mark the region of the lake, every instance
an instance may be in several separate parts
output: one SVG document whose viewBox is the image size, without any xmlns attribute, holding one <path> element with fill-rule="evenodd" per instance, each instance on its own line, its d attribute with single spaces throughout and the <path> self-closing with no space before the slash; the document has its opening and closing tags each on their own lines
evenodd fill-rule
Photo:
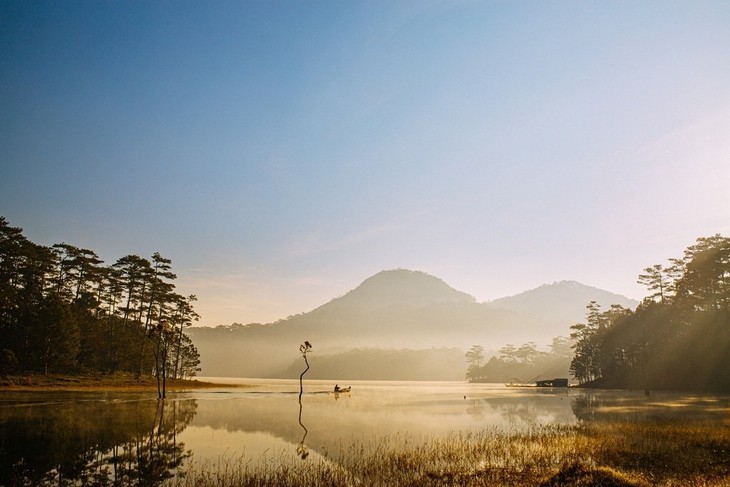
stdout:
<svg viewBox="0 0 730 487">
<path fill-rule="evenodd" d="M 171 477 L 193 465 L 212 467 L 235 461 L 245 461 L 252 466 L 324 458 L 335 461 L 343 446 L 355 442 L 366 446 L 386 437 L 392 442 L 418 442 L 456 432 L 477 431 L 490 428 L 515 430 L 537 424 L 556 423 L 571 424 L 582 421 L 712 421 L 730 424 L 730 397 L 651 392 L 534 388 L 508 388 L 501 384 L 470 384 L 462 382 L 395 382 L 353 381 L 339 386 L 353 386 L 350 393 L 333 394 L 333 381 L 305 381 L 300 405 L 298 380 L 200 378 L 219 383 L 247 384 L 249 388 L 220 388 L 171 393 L 166 401 L 156 401 L 156 393 L 64 392 L 4 392 L 0 398 L 0 485 L 9 485 L 13 479 L 24 478 L 34 485 L 48 480 L 92 483 L 94 478 L 128 484 L 154 483 Z"/>
</svg>

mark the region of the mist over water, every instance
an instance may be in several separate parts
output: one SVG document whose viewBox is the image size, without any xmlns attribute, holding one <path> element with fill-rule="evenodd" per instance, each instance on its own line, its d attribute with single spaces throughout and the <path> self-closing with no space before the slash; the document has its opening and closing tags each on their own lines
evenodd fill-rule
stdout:
<svg viewBox="0 0 730 487">
<path fill-rule="evenodd" d="M 417 443 L 459 432 L 476 432 L 489 429 L 514 430 L 547 423 L 572 424 L 582 421 L 715 421 L 718 425 L 730 423 L 728 396 L 698 396 L 669 393 L 528 388 L 508 388 L 501 384 L 470 384 L 462 382 L 397 382 L 355 381 L 338 384 L 353 387 L 350 393 L 333 394 L 333 381 L 304 381 L 301 419 L 299 423 L 298 380 L 206 379 L 252 386 L 240 389 L 224 388 L 172 394 L 167 401 L 156 401 L 148 395 L 121 393 L 7 393 L 0 400 L 0 446 L 5 454 L 0 461 L 0 485 L 20 475 L 37 484 L 55 478 L 87 478 L 96 475 L 111 479 L 142 479 L 155 484 L 192 464 L 212 466 L 242 458 L 252 466 L 274 462 L 298 462 L 324 458 L 336 463 L 344 444 L 376 445 L 384 438 L 391 442 Z"/>
</svg>

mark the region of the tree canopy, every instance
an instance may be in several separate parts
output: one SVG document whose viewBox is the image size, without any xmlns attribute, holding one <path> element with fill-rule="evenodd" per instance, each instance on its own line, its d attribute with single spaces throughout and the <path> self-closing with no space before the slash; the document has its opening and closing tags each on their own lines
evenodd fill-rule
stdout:
<svg viewBox="0 0 730 487">
<path fill-rule="evenodd" d="M 174 280 L 176 276 L 171 270 L 171 261 L 156 253 L 149 259 L 135 255 L 123 256 L 107 267 L 93 250 L 80 248 L 65 242 L 48 247 L 37 245 L 24 236 L 21 228 L 13 227 L 0 215 L 0 345 L 3 375 L 13 372 L 26 373 L 70 373 L 86 371 L 129 372 L 140 375 L 154 374 L 175 378 L 192 377 L 199 369 L 199 353 L 183 330 L 199 317 L 192 308 L 195 296 L 183 296 L 175 292 Z M 165 343 L 164 362 L 160 362 L 159 345 Z"/>
<path fill-rule="evenodd" d="M 608 387 L 618 387 L 730 391 L 730 239 L 718 234 L 710 237 L 699 238 L 696 243 L 685 250 L 682 257 L 670 259 L 668 265 L 654 265 L 646 268 L 637 281 L 647 286 L 649 294 L 634 311 L 616 305 L 604 311 L 594 302 L 589 303 L 585 322 L 572 326 L 575 352 L 570 370 L 579 382 Z"/>
</svg>

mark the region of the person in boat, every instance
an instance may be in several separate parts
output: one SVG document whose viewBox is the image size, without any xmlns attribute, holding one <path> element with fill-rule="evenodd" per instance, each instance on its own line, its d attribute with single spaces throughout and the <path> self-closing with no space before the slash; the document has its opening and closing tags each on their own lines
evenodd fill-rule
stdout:
<svg viewBox="0 0 730 487">
<path fill-rule="evenodd" d="M 334 388 L 334 392 L 336 393 L 340 391 L 340 388 L 338 384 L 336 384 Z"/>
</svg>

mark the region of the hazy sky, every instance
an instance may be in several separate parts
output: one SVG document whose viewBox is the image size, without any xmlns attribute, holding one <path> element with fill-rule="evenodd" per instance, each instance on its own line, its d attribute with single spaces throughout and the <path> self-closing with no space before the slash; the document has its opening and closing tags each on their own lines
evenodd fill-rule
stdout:
<svg viewBox="0 0 730 487">
<path fill-rule="evenodd" d="M 38 244 L 69 243 L 94 250 L 108 263 L 133 252 L 149 258 L 155 250 L 173 261 L 179 293 L 197 294 L 201 325 L 270 321 L 309 310 L 353 288 L 379 270 L 399 267 L 425 271 L 484 301 L 568 278 L 640 299 L 645 294 L 635 279 L 644 267 L 676 257 L 698 237 L 730 232 L 730 2 L 673 1 L 234 1 L 0 1 L 0 213 Z"/>
</svg>

